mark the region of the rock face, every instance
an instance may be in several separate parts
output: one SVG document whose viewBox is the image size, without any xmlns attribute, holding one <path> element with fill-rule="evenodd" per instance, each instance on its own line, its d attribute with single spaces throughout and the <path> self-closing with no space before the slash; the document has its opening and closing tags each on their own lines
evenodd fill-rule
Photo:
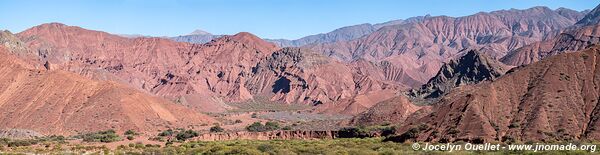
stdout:
<svg viewBox="0 0 600 155">
<path fill-rule="evenodd" d="M 360 59 L 377 62 L 382 61 L 389 61 L 393 66 L 401 68 L 405 75 L 420 82 L 412 86 L 419 86 L 435 75 L 442 63 L 460 54 L 460 50 L 467 48 L 477 49 L 495 59 L 501 58 L 507 52 L 537 41 L 543 40 L 546 36 L 557 33 L 555 31 L 565 28 L 574 24 L 581 16 L 565 14 L 563 9 L 557 11 L 544 7 L 536 7 L 524 10 L 505 10 L 486 13 L 479 13 L 469 16 L 455 18 L 443 16 L 433 17 L 427 17 L 417 22 L 383 27 L 372 33 L 355 40 L 309 45 L 305 47 L 341 60 L 349 61 Z"/>
<path fill-rule="evenodd" d="M 419 141 L 450 142 L 459 140 L 477 142 L 521 140 L 519 141 L 546 141 L 583 139 L 590 140 L 600 140 L 599 104 L 600 89 L 597 85 L 600 81 L 600 62 L 600 47 L 595 46 L 580 52 L 566 53 L 550 57 L 535 63 L 516 69 L 493 82 L 470 86 L 466 86 L 443 97 L 430 114 L 419 119 L 412 120 L 398 132 L 403 134 L 389 139 L 400 141 L 410 139 Z"/>
<path fill-rule="evenodd" d="M 31 139 L 39 137 L 43 137 L 43 135 L 34 131 L 23 129 L 0 129 L 0 138 L 19 139 Z"/>
<path fill-rule="evenodd" d="M 586 48 L 592 45 L 600 43 L 600 24 L 597 23 L 600 18 L 600 4 L 575 25 L 566 29 L 561 33 L 556 35 L 550 39 L 538 42 L 513 50 L 503 57 L 501 61 L 507 64 L 518 66 L 532 63 L 540 60 L 546 57 L 563 53 L 578 51 Z"/>
<path fill-rule="evenodd" d="M 468 52 L 457 60 L 452 60 L 447 63 L 444 63 L 436 75 L 432 78 L 424 85 L 417 89 L 410 90 L 407 95 L 411 97 L 414 100 L 422 100 L 428 103 L 435 102 L 435 99 L 444 95 L 452 89 L 463 85 L 476 84 L 485 81 L 492 81 L 503 75 L 511 68 L 498 61 L 478 52 L 475 50 L 470 50 Z"/>
<path fill-rule="evenodd" d="M 406 97 L 402 96 L 398 96 L 393 98 L 380 102 L 376 104 L 372 107 L 354 117 L 350 122 L 351 125 L 361 125 L 365 126 L 385 124 L 385 123 L 400 124 L 404 122 L 410 116 L 421 108 L 411 103 Z"/>
<path fill-rule="evenodd" d="M 45 134 L 74 134 L 78 132 L 88 132 L 109 129 L 114 129 L 120 132 L 131 129 L 143 132 L 154 132 L 159 129 L 176 126 L 185 127 L 214 122 L 210 117 L 200 114 L 157 97 L 152 96 L 121 84 L 112 82 L 91 80 L 72 73 L 60 70 L 51 71 L 43 69 L 35 69 L 32 65 L 21 60 L 0 46 L 0 123 L 3 128 L 15 128 L 32 130 Z"/>
<path fill-rule="evenodd" d="M 291 140 L 295 139 L 304 140 L 327 139 L 333 139 L 337 137 L 337 131 L 280 131 L 258 132 L 249 132 L 241 131 L 243 132 L 221 133 L 211 133 L 201 134 L 193 140 L 206 141 L 213 141 L 236 140 Z"/>
<path fill-rule="evenodd" d="M 253 69 L 251 79 L 247 82 L 245 87 L 249 89 L 251 94 L 259 94 L 263 96 L 272 96 L 272 100 L 277 100 L 289 103 L 299 102 L 313 105 L 330 104 L 337 104 L 340 102 L 350 102 L 360 100 L 361 96 L 368 96 L 370 92 L 377 94 L 397 90 L 399 86 L 387 83 L 383 80 L 360 71 L 355 68 L 351 65 L 345 64 L 311 51 L 299 48 L 284 48 L 271 54 L 271 56 L 260 61 Z M 333 109 L 325 108 L 329 110 Z"/>
</svg>

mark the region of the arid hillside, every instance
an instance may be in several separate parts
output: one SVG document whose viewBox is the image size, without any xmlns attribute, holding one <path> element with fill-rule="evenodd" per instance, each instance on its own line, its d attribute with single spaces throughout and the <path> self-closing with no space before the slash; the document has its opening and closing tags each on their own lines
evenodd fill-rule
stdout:
<svg viewBox="0 0 600 155">
<path fill-rule="evenodd" d="M 48 64 L 50 69 L 70 71 L 94 79 L 109 80 L 128 85 L 166 98 L 203 112 L 217 112 L 230 108 L 223 104 L 230 102 L 239 102 L 254 100 L 256 96 L 266 97 L 273 101 L 290 104 L 297 103 L 315 105 L 342 102 L 346 105 L 355 105 L 354 109 L 342 113 L 358 113 L 373 105 L 370 100 L 362 99 L 371 96 L 386 96 L 396 90 L 409 88 L 404 85 L 397 84 L 392 80 L 407 78 L 399 74 L 404 72 L 385 63 L 374 64 L 370 62 L 347 64 L 305 49 L 280 49 L 273 44 L 265 41 L 249 33 L 244 32 L 231 36 L 224 36 L 204 44 L 180 43 L 160 38 L 126 38 L 110 34 L 57 23 L 51 23 L 34 27 L 18 34 L 19 38 L 33 51 L 38 51 L 40 64 Z M 337 113 L 343 111 L 340 107 L 327 105 L 317 111 Z"/>
<path fill-rule="evenodd" d="M 523 67 L 514 69 L 494 82 L 486 82 L 475 85 L 459 87 L 442 98 L 433 108 L 432 112 L 428 115 L 419 119 L 412 120 L 399 131 L 400 135 L 390 139 L 400 141 L 407 140 L 449 142 L 461 140 L 479 142 L 486 141 L 527 141 L 531 140 L 536 141 L 572 140 L 581 139 L 596 140 L 600 139 L 598 118 L 600 114 L 598 110 L 600 93 L 600 89 L 597 85 L 600 81 L 600 62 L 600 47 L 596 46 L 579 52 L 561 54 L 547 58 Z"/>
<path fill-rule="evenodd" d="M 543 59 L 546 57 L 563 53 L 578 51 L 600 43 L 600 25 L 598 22 L 600 19 L 600 6 L 598 6 L 587 14 L 584 19 L 580 20 L 577 24 L 566 29 L 561 33 L 547 40 L 533 43 L 510 52 L 502 58 L 502 62 L 507 64 L 516 66 L 529 64 Z"/>
<path fill-rule="evenodd" d="M 9 53 L 4 47 L 0 46 L 0 126 L 6 128 L 29 129 L 45 134 L 73 134 L 81 132 L 89 132 L 101 130 L 112 129 L 119 131 L 124 131 L 130 129 L 145 132 L 153 132 L 171 127 L 199 126 L 204 123 L 215 122 L 212 118 L 154 96 L 115 82 L 91 80 L 76 74 L 60 70 L 51 71 L 44 69 L 38 69 Z"/>
</svg>

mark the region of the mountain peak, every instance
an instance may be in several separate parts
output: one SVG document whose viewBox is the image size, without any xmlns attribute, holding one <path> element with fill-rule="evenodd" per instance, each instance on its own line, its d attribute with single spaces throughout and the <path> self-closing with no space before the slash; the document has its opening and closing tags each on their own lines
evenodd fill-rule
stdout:
<svg viewBox="0 0 600 155">
<path fill-rule="evenodd" d="M 244 43 L 257 44 L 272 44 L 268 42 L 267 42 L 260 38 L 255 35 L 248 32 L 242 32 L 238 33 L 229 37 L 232 40 Z"/>
<path fill-rule="evenodd" d="M 211 33 L 198 29 L 194 31 L 189 34 L 190 35 L 213 35 Z"/>
<path fill-rule="evenodd" d="M 598 5 L 586 15 L 584 15 L 586 16 L 575 24 L 575 25 L 584 26 L 594 24 L 596 24 L 600 23 L 600 5 Z"/>
<path fill-rule="evenodd" d="M 236 42 L 245 46 L 258 49 L 261 51 L 270 52 L 274 51 L 277 47 L 274 43 L 268 42 L 250 33 L 246 32 L 241 32 L 234 35 L 227 35 L 216 39 L 209 43 L 210 44 L 228 42 L 232 42 L 230 41 Z"/>
<path fill-rule="evenodd" d="M 53 29 L 57 28 L 58 29 L 62 29 L 67 27 L 71 27 L 67 25 L 62 23 L 53 22 L 51 23 L 46 23 L 39 25 L 35 26 L 29 29 Z"/>
</svg>

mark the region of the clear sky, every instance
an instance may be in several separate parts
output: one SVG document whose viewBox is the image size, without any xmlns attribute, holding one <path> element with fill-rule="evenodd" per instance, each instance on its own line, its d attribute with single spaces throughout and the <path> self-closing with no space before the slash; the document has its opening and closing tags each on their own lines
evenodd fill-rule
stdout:
<svg viewBox="0 0 600 155">
<path fill-rule="evenodd" d="M 396 0 L 194 0 L 77 0 L 0 0 L 0 29 L 7 29 L 15 33 L 40 24 L 51 22 L 58 22 L 90 29 L 104 31 L 117 34 L 139 34 L 155 36 L 173 36 L 187 34 L 196 29 L 201 29 L 214 34 L 233 34 L 244 31 L 252 33 L 264 38 L 278 38 L 295 39 L 308 35 L 327 32 L 340 27 L 364 23 L 378 23 L 396 19 L 401 19 L 429 14 L 434 15 L 462 16 L 484 11 L 491 11 L 510 8 L 523 9 L 535 6 L 546 6 L 552 9 L 563 7 L 580 11 L 594 8 L 599 2 L 595 0 L 443 0 L 412 0 L 408 1 Z"/>
</svg>

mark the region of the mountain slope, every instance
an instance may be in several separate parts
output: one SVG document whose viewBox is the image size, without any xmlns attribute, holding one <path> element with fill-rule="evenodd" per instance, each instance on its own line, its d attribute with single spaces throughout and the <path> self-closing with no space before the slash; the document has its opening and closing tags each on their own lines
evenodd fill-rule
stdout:
<svg viewBox="0 0 600 155">
<path fill-rule="evenodd" d="M 40 59 L 54 70 L 65 70 L 96 79 L 109 80 L 132 86 L 136 88 L 174 100 L 179 103 L 203 112 L 223 111 L 232 107 L 226 107 L 225 102 L 240 102 L 254 99 L 257 96 L 266 96 L 272 100 L 287 103 L 300 103 L 316 105 L 328 105 L 340 102 L 349 108 L 338 109 L 338 107 L 322 108 L 319 112 L 332 112 L 355 113 L 361 112 L 381 99 L 372 100 L 370 96 L 382 96 L 381 94 L 393 94 L 394 90 L 407 87 L 389 81 L 396 79 L 411 79 L 394 75 L 399 71 L 381 64 L 368 63 L 346 64 L 310 51 L 295 49 L 278 50 L 278 47 L 251 34 L 244 32 L 231 36 L 224 36 L 204 44 L 195 44 L 176 42 L 160 38 L 141 38 L 131 39 L 91 30 L 54 23 L 42 25 L 19 33 L 20 38 L 33 49 L 41 51 Z M 375 68 L 375 70 L 361 69 L 366 67 Z"/>
<path fill-rule="evenodd" d="M 386 123 L 397 124 L 402 124 L 406 120 L 414 113 L 422 108 L 411 103 L 406 97 L 402 96 L 398 96 L 393 98 L 380 102 L 371 107 L 367 110 L 357 115 L 351 119 L 350 124 L 355 125 L 369 126 L 370 125 L 378 125 Z"/>
<path fill-rule="evenodd" d="M 370 93 L 379 94 L 386 94 L 398 89 L 399 86 L 386 83 L 382 80 L 357 71 L 353 66 L 348 65 L 305 49 L 297 48 L 284 48 L 275 52 L 268 57 L 260 61 L 253 69 L 251 78 L 244 87 L 249 88 L 251 94 L 260 94 L 264 96 L 271 96 L 272 100 L 279 100 L 288 103 L 293 103 L 298 102 L 322 106 L 322 112 L 330 111 L 335 111 L 335 113 L 354 113 L 362 111 L 363 109 L 355 111 L 345 111 L 341 105 L 352 104 L 358 105 L 365 104 L 364 106 L 370 107 L 369 102 L 361 100 L 361 97 L 369 96 Z"/>
<path fill-rule="evenodd" d="M 584 49 L 592 45 L 600 43 L 600 24 L 598 24 L 598 20 L 600 20 L 600 5 L 599 5 L 594 9 L 575 25 L 565 29 L 561 33 L 549 38 L 552 38 L 542 41 L 533 43 L 529 45 L 511 51 L 500 60 L 506 64 L 517 66 L 529 64 L 540 60 L 546 57 L 559 54 L 561 53 L 572 52 Z"/>
<path fill-rule="evenodd" d="M 36 69 L 30 64 L 20 60 L 0 46 L 0 103 L 0 125 L 4 128 L 16 128 L 33 130 L 45 134 L 73 134 L 81 132 L 89 132 L 101 130 L 112 129 L 120 132 L 131 129 L 143 132 L 155 132 L 160 129 L 165 129 L 171 127 L 199 126 L 203 123 L 215 122 L 212 118 L 195 112 L 161 99 L 117 83 L 111 82 L 90 80 L 75 74 L 63 71 L 52 71 Z"/>
<path fill-rule="evenodd" d="M 236 35 L 222 37 L 206 44 L 195 44 L 175 42 L 167 39 L 159 38 L 140 38 L 130 39 L 98 31 L 88 30 L 78 27 L 55 23 L 51 23 L 34 27 L 18 34 L 20 38 L 29 47 L 39 52 L 40 61 L 45 62 L 54 69 L 69 71 L 95 79 L 111 80 L 175 100 L 182 96 L 192 95 L 184 104 L 197 108 L 201 111 L 208 111 L 212 109 L 203 109 L 201 104 L 209 104 L 215 102 L 223 102 L 218 99 L 210 99 L 214 97 L 223 97 L 228 101 L 237 101 L 251 98 L 246 89 L 239 87 L 245 85 L 241 82 L 251 72 L 250 68 L 260 59 L 266 56 L 278 48 L 274 45 L 264 41 L 249 33 L 240 33 Z"/>
<path fill-rule="evenodd" d="M 406 71 L 406 75 L 421 82 L 416 86 L 423 84 L 438 71 L 442 63 L 458 55 L 461 50 L 467 48 L 477 49 L 495 59 L 501 58 L 506 52 L 543 39 L 547 36 L 556 33 L 555 31 L 565 28 L 574 24 L 580 16 L 564 16 L 564 9 L 557 11 L 544 7 L 536 7 L 524 10 L 504 10 L 487 13 L 483 12 L 468 16 L 455 18 L 446 16 L 428 17 L 417 22 L 383 27 L 370 34 L 350 41 L 308 45 L 305 47 L 335 58 L 346 61 L 352 61 L 358 59 L 364 59 L 370 61 L 389 61 L 395 66 L 401 68 Z"/>
<path fill-rule="evenodd" d="M 443 97 L 430 114 L 420 119 L 415 119 L 399 130 L 400 135 L 389 140 L 402 141 L 409 139 L 425 141 L 451 142 L 460 140 L 472 142 L 507 141 L 539 141 L 574 140 L 580 139 L 595 140 L 600 139 L 600 120 L 600 114 L 599 107 L 600 89 L 597 85 L 600 81 L 600 46 L 596 46 L 580 52 L 568 53 L 556 55 L 517 69 L 493 82 L 463 87 L 459 90 L 455 90 Z"/>
<path fill-rule="evenodd" d="M 587 13 L 581 20 L 576 23 L 576 25 L 581 26 L 590 25 L 594 25 L 599 24 L 600 20 L 600 5 L 598 6 L 597 6 L 592 10 Z"/>
</svg>

